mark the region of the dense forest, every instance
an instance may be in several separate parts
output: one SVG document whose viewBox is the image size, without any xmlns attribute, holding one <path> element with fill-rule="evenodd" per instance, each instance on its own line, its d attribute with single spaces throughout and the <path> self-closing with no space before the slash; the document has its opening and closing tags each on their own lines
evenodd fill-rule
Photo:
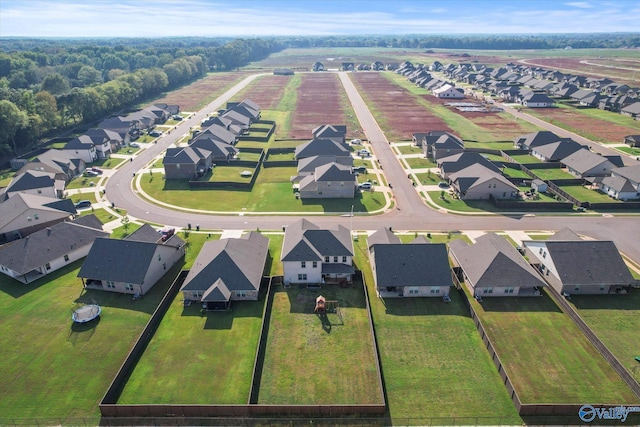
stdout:
<svg viewBox="0 0 640 427">
<path fill-rule="evenodd" d="M 233 70 L 250 62 L 263 59 L 273 52 L 283 49 L 284 45 L 275 40 L 253 39 L 238 39 L 225 42 L 211 39 L 162 39 L 56 40 L 4 39 L 0 44 L 4 50 L 0 52 L 0 155 L 19 153 L 36 144 L 42 136 L 49 135 L 80 123 L 87 123 L 112 114 L 135 103 L 202 77 L 208 72 Z"/>
<path fill-rule="evenodd" d="M 243 39 L 184 37 L 145 39 L 112 38 L 106 39 L 46 39 L 8 38 L 0 39 L 0 156 L 22 152 L 36 144 L 44 136 L 52 135 L 80 123 L 88 123 L 117 112 L 143 100 L 202 77 L 209 72 L 232 70 L 268 56 L 285 48 L 342 47 L 371 47 L 473 49 L 550 49 L 571 46 L 575 49 L 584 48 L 627 48 L 640 46 L 640 34 L 610 34 L 504 35 L 467 35 L 343 36 L 307 37 L 301 36 Z"/>
</svg>

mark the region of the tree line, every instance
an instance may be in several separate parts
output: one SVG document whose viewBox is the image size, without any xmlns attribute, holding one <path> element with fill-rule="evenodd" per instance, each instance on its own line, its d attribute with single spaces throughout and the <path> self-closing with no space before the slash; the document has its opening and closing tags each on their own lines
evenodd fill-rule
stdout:
<svg viewBox="0 0 640 427">
<path fill-rule="evenodd" d="M 117 112 L 138 102 L 202 77 L 211 71 L 229 71 L 265 57 L 285 47 L 275 40 L 253 39 L 238 39 L 220 43 L 214 39 L 164 39 L 64 40 L 3 39 L 1 45 L 4 51 L 0 52 L 0 155 L 17 154 L 33 146 L 41 137 L 81 123 L 88 123 Z"/>
</svg>

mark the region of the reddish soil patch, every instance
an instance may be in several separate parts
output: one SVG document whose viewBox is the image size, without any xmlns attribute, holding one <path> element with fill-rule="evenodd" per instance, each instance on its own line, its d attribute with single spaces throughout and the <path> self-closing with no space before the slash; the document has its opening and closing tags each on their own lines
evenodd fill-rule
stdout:
<svg viewBox="0 0 640 427">
<path fill-rule="evenodd" d="M 270 75 L 266 75 L 254 81 L 246 88 L 236 95 L 237 101 L 240 101 L 247 98 L 256 103 L 261 109 L 268 110 L 276 109 L 278 104 L 282 98 L 285 87 L 289 82 L 292 76 Z"/>
<path fill-rule="evenodd" d="M 326 124 L 345 125 L 345 113 L 346 95 L 336 73 L 312 73 L 310 74 L 301 74 L 302 80 L 297 92 L 297 103 L 292 115 L 290 138 L 312 138 L 311 132 L 315 127 Z M 348 127 L 348 135 L 355 130 Z"/>
<path fill-rule="evenodd" d="M 232 73 L 214 73 L 187 86 L 171 92 L 164 97 L 157 100 L 155 102 L 179 105 L 182 111 L 196 111 L 203 107 L 206 102 L 214 99 L 220 95 L 247 76 L 249 74 L 244 72 Z"/>
<path fill-rule="evenodd" d="M 393 83 L 378 73 L 355 73 L 350 75 L 360 92 L 377 113 L 378 122 L 390 140 L 410 140 L 413 134 L 418 132 L 439 131 L 446 131 L 453 132 L 441 119 L 427 111 L 418 103 L 413 95 Z M 430 101 L 437 98 L 430 96 Z"/>
<path fill-rule="evenodd" d="M 626 135 L 638 133 L 638 129 L 617 125 L 610 122 L 585 116 L 571 109 L 549 108 L 551 109 L 536 109 L 536 111 L 531 111 L 532 114 L 543 118 L 544 120 L 556 125 L 563 124 L 571 128 L 572 131 L 582 136 L 596 141 L 611 142 L 622 142 Z"/>
</svg>

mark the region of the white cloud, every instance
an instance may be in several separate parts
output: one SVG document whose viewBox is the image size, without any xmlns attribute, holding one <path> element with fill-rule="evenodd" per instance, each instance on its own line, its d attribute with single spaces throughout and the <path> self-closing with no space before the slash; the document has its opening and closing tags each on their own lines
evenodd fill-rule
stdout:
<svg viewBox="0 0 640 427">
<path fill-rule="evenodd" d="M 594 8 L 594 5 L 590 4 L 592 3 L 584 2 L 567 2 L 569 3 L 564 3 L 568 6 L 574 7 L 576 8 L 589 9 Z"/>
</svg>

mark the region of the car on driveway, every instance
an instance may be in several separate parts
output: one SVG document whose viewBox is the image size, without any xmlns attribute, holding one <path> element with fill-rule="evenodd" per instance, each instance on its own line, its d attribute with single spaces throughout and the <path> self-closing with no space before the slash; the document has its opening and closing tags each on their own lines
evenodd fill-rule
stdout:
<svg viewBox="0 0 640 427">
<path fill-rule="evenodd" d="M 368 150 L 364 149 L 362 149 L 357 152 L 360 157 L 369 157 L 371 154 Z"/>
<path fill-rule="evenodd" d="M 160 232 L 162 237 L 161 238 L 162 241 L 165 241 L 175 234 L 175 228 L 169 227 L 165 227 L 160 230 Z"/>
<path fill-rule="evenodd" d="M 162 135 L 162 132 L 155 130 L 150 132 L 149 131 L 149 135 L 154 137 L 158 137 Z"/>
<path fill-rule="evenodd" d="M 360 183 L 358 186 L 359 189 L 364 190 L 368 190 L 372 189 L 372 183 L 370 182 L 363 182 L 365 183 Z"/>
<path fill-rule="evenodd" d="M 352 139 L 351 142 L 352 145 L 360 145 L 362 144 L 362 140 L 360 139 Z"/>
<path fill-rule="evenodd" d="M 85 170 L 83 175 L 86 177 L 95 177 L 99 176 L 99 173 L 90 169 L 86 169 L 88 170 Z"/>
<path fill-rule="evenodd" d="M 130 143 L 129 146 L 133 148 L 140 148 L 140 145 L 138 143 L 132 142 L 134 143 Z"/>
<path fill-rule="evenodd" d="M 358 167 L 353 167 L 352 169 L 354 173 L 367 173 L 367 168 L 364 166 L 356 166 Z"/>
<path fill-rule="evenodd" d="M 89 168 L 89 170 L 98 174 L 102 174 L 104 171 L 101 169 L 96 167 L 93 167 Z"/>
<path fill-rule="evenodd" d="M 444 181 L 442 181 L 438 183 L 438 187 L 444 189 L 449 188 L 450 184 Z"/>
<path fill-rule="evenodd" d="M 74 204 L 76 209 L 83 209 L 91 207 L 92 203 L 90 200 L 81 200 Z"/>
</svg>

